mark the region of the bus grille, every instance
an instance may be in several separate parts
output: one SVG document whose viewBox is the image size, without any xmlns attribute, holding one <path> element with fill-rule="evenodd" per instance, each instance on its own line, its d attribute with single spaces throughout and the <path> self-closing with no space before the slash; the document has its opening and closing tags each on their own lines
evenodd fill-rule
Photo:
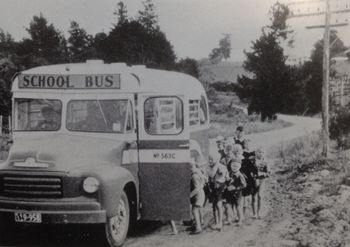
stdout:
<svg viewBox="0 0 350 247">
<path fill-rule="evenodd" d="M 42 176 L 33 176 L 11 175 L 6 175 L 0 178 L 0 191 L 1 195 L 11 197 L 37 198 L 59 198 L 63 196 L 62 187 L 62 181 L 60 177 Z"/>
</svg>

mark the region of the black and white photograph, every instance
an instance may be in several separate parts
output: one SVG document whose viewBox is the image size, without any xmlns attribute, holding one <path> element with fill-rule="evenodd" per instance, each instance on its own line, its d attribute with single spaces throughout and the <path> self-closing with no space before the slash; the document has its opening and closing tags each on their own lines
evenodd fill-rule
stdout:
<svg viewBox="0 0 350 247">
<path fill-rule="evenodd" d="M 36 0 L 0 0 L 0 247 L 159 247 L 350 247 L 350 0 Z"/>
</svg>

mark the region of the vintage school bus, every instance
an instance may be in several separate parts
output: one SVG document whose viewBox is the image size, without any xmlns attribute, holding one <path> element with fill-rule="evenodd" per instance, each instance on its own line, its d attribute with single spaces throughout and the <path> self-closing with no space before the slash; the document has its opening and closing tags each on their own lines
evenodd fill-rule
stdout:
<svg viewBox="0 0 350 247">
<path fill-rule="evenodd" d="M 13 82 L 13 136 L 14 142 L 6 162 L 0 165 L 0 225 L 8 227 L 11 223 L 15 226 L 23 224 L 104 224 L 108 243 L 112 246 L 121 246 L 125 240 L 128 230 L 136 220 L 181 220 L 190 218 L 189 186 L 191 173 L 189 164 L 191 147 L 201 155 L 206 156 L 209 147 L 208 138 L 209 118 L 207 98 L 201 83 L 193 77 L 181 73 L 151 69 L 141 66 L 129 66 L 119 63 L 106 64 L 99 60 L 89 60 L 85 63 L 42 66 L 24 71 L 16 76 Z"/>
</svg>

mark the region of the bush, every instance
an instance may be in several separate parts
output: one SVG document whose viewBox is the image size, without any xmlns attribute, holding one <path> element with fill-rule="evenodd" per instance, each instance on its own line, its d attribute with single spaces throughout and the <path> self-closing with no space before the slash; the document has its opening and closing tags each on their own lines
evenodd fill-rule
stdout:
<svg viewBox="0 0 350 247">
<path fill-rule="evenodd" d="M 330 137 L 331 139 L 336 141 L 338 149 L 349 149 L 350 147 L 350 110 L 346 107 L 339 107 L 331 117 L 330 120 Z"/>
<path fill-rule="evenodd" d="M 4 135 L 0 135 L 0 160 L 4 160 L 6 159 L 10 148 L 12 143 L 12 137 L 9 135 L 8 135 L 2 134 Z"/>
</svg>

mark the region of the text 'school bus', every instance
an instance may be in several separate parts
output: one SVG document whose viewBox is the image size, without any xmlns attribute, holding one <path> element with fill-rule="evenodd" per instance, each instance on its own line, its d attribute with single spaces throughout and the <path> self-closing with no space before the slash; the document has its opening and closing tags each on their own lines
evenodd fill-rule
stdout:
<svg viewBox="0 0 350 247">
<path fill-rule="evenodd" d="M 7 161 L 0 165 L 0 225 L 29 223 L 36 224 L 104 223 L 107 240 L 111 246 L 121 246 L 125 240 L 130 224 L 136 220 L 181 220 L 190 218 L 190 151 L 205 156 L 208 152 L 209 145 L 208 138 L 209 118 L 207 98 L 201 83 L 193 77 L 180 73 L 150 69 L 140 66 L 127 66 L 123 64 L 105 64 L 99 60 L 89 60 L 85 63 L 43 66 L 24 71 L 13 80 L 13 134 L 14 142 Z"/>
</svg>

